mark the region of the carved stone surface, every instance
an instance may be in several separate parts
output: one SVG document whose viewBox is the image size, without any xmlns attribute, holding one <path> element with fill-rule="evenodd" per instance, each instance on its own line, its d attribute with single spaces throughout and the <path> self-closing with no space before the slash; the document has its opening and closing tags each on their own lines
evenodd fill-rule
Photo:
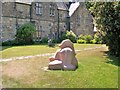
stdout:
<svg viewBox="0 0 120 90">
<path fill-rule="evenodd" d="M 73 44 L 69 39 L 65 39 L 67 40 L 63 40 L 61 44 L 58 46 L 62 49 L 58 50 L 57 51 L 54 56 L 53 56 L 49 58 L 50 62 L 48 67 L 50 68 L 48 69 L 56 69 L 71 70 L 75 70 L 78 66 L 78 62 L 75 56 L 76 55 Z"/>
</svg>

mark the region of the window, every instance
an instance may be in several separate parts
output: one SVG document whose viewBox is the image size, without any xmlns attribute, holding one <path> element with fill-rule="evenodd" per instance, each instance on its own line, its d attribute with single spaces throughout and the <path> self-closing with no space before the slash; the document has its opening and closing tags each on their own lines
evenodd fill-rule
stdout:
<svg viewBox="0 0 120 90">
<path fill-rule="evenodd" d="M 36 15 L 42 15 L 43 13 L 43 8 L 42 3 L 36 3 L 35 5 Z"/>
<path fill-rule="evenodd" d="M 52 4 L 50 4 L 50 16 L 55 16 L 55 6 Z"/>
</svg>

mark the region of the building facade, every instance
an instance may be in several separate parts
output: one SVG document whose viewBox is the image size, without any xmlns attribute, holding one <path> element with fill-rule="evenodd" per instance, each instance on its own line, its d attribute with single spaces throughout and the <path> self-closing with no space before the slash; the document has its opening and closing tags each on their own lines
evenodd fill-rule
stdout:
<svg viewBox="0 0 120 90">
<path fill-rule="evenodd" d="M 91 14 L 90 14 L 85 5 L 84 2 L 78 2 L 76 3 L 71 4 L 71 7 L 69 7 L 73 9 L 71 10 L 72 9 L 68 9 L 70 10 L 69 14 L 70 16 L 70 20 L 71 24 L 70 22 L 71 30 L 78 36 L 81 34 L 86 35 L 90 35 L 88 34 L 93 35 L 94 34 L 93 29 L 94 31 L 93 18 Z M 72 8 L 73 7 L 75 8 Z"/>
<path fill-rule="evenodd" d="M 53 38 L 57 38 L 59 33 L 66 30 L 66 17 L 68 14 L 68 9 L 66 5 L 62 2 L 32 2 L 30 5 L 30 3 L 12 2 L 6 2 L 2 3 L 2 29 L 1 33 L 2 33 L 1 41 L 5 41 L 14 39 L 15 37 L 16 32 L 17 28 L 18 28 L 23 24 L 29 22 L 33 22 L 31 23 L 35 24 L 36 30 L 36 34 L 34 36 L 35 39 L 40 39 L 44 37 Z"/>
<path fill-rule="evenodd" d="M 59 38 L 62 32 L 63 32 L 70 29 L 78 36 L 81 34 L 93 34 L 93 24 L 92 17 L 88 11 L 85 7 L 84 3 L 80 2 L 75 9 L 72 8 L 73 10 L 71 14 L 70 8 L 73 6 L 77 6 L 72 4 L 70 6 L 69 3 L 59 2 L 33 2 L 29 3 L 17 2 L 2 2 L 0 6 L 2 6 L 1 11 L 2 13 L 0 14 L 1 16 L 0 21 L 1 19 L 1 28 L 2 28 L 0 32 L 1 32 L 1 39 L 0 41 L 4 41 L 11 40 L 15 39 L 16 32 L 19 27 L 25 23 L 26 23 L 30 22 L 34 24 L 36 28 L 36 33 L 34 34 L 34 38 L 37 40 L 39 40 L 44 37 L 53 38 Z"/>
<path fill-rule="evenodd" d="M 58 36 L 58 32 L 60 33 L 61 31 L 65 31 L 66 29 L 66 18 L 68 14 L 68 9 L 64 3 L 62 2 L 32 2 L 32 17 L 31 15 L 32 19 L 30 20 L 35 23 L 36 29 L 37 31 L 35 37 L 36 35 L 38 39 L 43 37 L 48 36 L 48 38 L 57 38 Z"/>
<path fill-rule="evenodd" d="M 2 39 L 1 37 L 2 41 L 4 41 L 11 40 L 15 38 L 16 31 L 18 27 L 19 27 L 23 24 L 29 22 L 30 22 L 30 6 L 31 6 L 30 4 L 15 2 L 4 2 L 6 3 L 2 3 Z"/>
</svg>

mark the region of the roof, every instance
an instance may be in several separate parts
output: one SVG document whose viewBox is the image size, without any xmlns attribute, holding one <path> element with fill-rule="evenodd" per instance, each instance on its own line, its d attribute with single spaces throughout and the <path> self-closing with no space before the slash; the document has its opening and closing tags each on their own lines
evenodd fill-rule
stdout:
<svg viewBox="0 0 120 90">
<path fill-rule="evenodd" d="M 65 3 L 63 2 L 56 2 L 56 6 L 57 4 L 58 9 L 63 10 L 68 10 L 68 9 Z"/>
<path fill-rule="evenodd" d="M 77 3 L 73 3 L 70 5 L 69 12 L 69 16 L 73 16 L 72 15 L 76 10 L 79 6 L 80 5 L 79 2 L 75 2 Z"/>
<path fill-rule="evenodd" d="M 31 4 L 32 0 L 15 0 L 15 2 L 23 3 L 27 4 Z"/>
</svg>

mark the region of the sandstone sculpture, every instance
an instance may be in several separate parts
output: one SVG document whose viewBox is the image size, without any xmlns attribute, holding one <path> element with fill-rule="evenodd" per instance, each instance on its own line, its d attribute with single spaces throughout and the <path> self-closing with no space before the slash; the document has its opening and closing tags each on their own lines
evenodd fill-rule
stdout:
<svg viewBox="0 0 120 90">
<path fill-rule="evenodd" d="M 48 66 L 49 69 L 54 70 L 60 69 L 63 70 L 75 70 L 78 66 L 78 62 L 75 56 L 77 54 L 75 52 L 73 43 L 68 39 L 64 40 L 63 40 L 59 46 L 61 49 L 57 50 L 54 56 L 53 56 L 49 58 L 50 62 Z"/>
</svg>

